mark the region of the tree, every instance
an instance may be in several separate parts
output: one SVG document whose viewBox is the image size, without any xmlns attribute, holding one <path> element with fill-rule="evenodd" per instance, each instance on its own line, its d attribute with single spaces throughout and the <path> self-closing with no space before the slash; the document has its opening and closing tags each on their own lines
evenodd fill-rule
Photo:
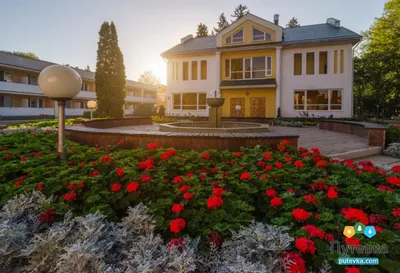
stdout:
<svg viewBox="0 0 400 273">
<path fill-rule="evenodd" d="M 213 28 L 216 33 L 219 33 L 221 31 L 229 24 L 224 14 L 225 13 L 221 13 L 221 15 L 219 17 L 219 22 L 218 20 L 217 25 L 216 29 L 215 27 Z"/>
<path fill-rule="evenodd" d="M 15 51 L 11 52 L 9 51 L 5 51 L 8 52 L 12 54 L 28 58 L 32 59 L 39 60 L 39 58 L 35 53 L 29 52 L 23 52 Z"/>
<path fill-rule="evenodd" d="M 292 17 L 286 26 L 286 27 L 291 28 L 299 27 L 301 25 L 298 22 L 297 18 L 296 17 Z"/>
<path fill-rule="evenodd" d="M 235 6 L 234 14 L 230 15 L 235 19 L 231 21 L 234 22 L 238 20 L 248 13 L 249 13 L 249 9 L 248 11 L 247 6 L 241 4 L 236 7 Z"/>
<path fill-rule="evenodd" d="M 208 36 L 208 28 L 205 24 L 201 23 L 198 26 L 196 34 L 197 37 L 204 37 Z"/>
<path fill-rule="evenodd" d="M 156 85 L 160 84 L 160 80 L 159 79 L 151 70 L 146 70 L 148 71 L 144 71 L 144 73 L 140 75 L 140 77 L 138 79 L 139 82 L 152 85 Z"/>
<path fill-rule="evenodd" d="M 118 44 L 118 38 L 116 29 L 114 23 L 103 22 L 99 32 L 99 38 L 97 54 L 97 59 L 95 77 L 97 100 L 98 109 L 97 110 L 98 117 L 105 117 L 122 118 L 124 115 L 124 107 L 126 94 L 125 91 L 125 85 L 126 77 L 123 56 Z"/>
</svg>

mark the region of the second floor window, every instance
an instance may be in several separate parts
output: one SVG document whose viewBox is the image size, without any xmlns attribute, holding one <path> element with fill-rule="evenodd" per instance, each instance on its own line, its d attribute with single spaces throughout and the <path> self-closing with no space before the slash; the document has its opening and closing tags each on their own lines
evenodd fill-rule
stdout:
<svg viewBox="0 0 400 273">
<path fill-rule="evenodd" d="M 270 34 L 255 28 L 253 28 L 253 41 L 256 41 L 269 40 L 271 39 L 271 35 Z"/>
<path fill-rule="evenodd" d="M 272 75 L 272 56 L 265 56 L 267 57 L 261 56 L 263 57 L 242 58 L 238 59 L 231 59 L 225 60 L 225 66 L 226 70 L 225 73 L 225 77 L 229 77 L 232 79 L 262 79 L 266 77 Z"/>
<path fill-rule="evenodd" d="M 207 60 L 202 60 L 201 63 L 201 80 L 206 80 L 207 78 Z"/>
<path fill-rule="evenodd" d="M 244 29 L 240 30 L 232 35 L 226 38 L 225 42 L 227 43 L 225 44 L 238 43 L 243 42 L 243 30 Z"/>
<path fill-rule="evenodd" d="M 197 68 L 198 62 L 196 61 L 192 61 L 191 64 L 191 75 L 192 73 L 191 78 L 193 80 L 197 80 L 197 76 L 198 78 L 197 73 L 198 75 L 197 71 Z"/>
<path fill-rule="evenodd" d="M 182 71 L 183 79 L 184 81 L 188 80 L 188 74 L 189 76 L 188 67 L 189 69 L 188 64 L 188 62 L 184 62 L 182 63 L 182 67 L 183 73 Z"/>
</svg>

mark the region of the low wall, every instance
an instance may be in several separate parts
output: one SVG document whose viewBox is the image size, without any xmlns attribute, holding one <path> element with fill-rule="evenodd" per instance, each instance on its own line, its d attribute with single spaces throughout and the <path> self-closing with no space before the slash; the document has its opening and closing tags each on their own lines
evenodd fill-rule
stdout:
<svg viewBox="0 0 400 273">
<path fill-rule="evenodd" d="M 256 145 L 267 145 L 274 151 L 283 139 L 289 140 L 289 145 L 298 148 L 298 135 L 294 135 L 266 133 L 239 134 L 241 133 L 229 134 L 207 133 L 180 133 L 158 132 L 124 132 L 117 129 L 111 129 L 105 130 L 71 126 L 66 128 L 66 134 L 70 139 L 79 143 L 94 146 L 115 145 L 121 140 L 125 142 L 123 148 L 147 148 L 148 143 L 157 143 L 160 148 L 168 148 L 172 147 L 176 149 L 187 150 L 192 150 L 203 151 L 209 149 L 238 151 L 242 147 L 252 148 Z"/>
<path fill-rule="evenodd" d="M 343 121 L 327 120 L 322 120 L 319 124 L 319 129 L 323 130 L 327 130 L 350 134 L 358 136 L 364 138 L 368 140 L 368 146 L 376 146 L 385 147 L 385 134 L 388 127 L 380 124 L 369 123 L 363 122 Z"/>
<path fill-rule="evenodd" d="M 82 122 L 82 124 L 86 127 L 103 129 L 106 128 L 110 128 L 127 126 L 144 125 L 152 125 L 152 120 L 150 116 L 149 118 L 143 117 L 132 117 L 132 118 L 110 119 L 105 119 L 93 120 Z"/>
</svg>

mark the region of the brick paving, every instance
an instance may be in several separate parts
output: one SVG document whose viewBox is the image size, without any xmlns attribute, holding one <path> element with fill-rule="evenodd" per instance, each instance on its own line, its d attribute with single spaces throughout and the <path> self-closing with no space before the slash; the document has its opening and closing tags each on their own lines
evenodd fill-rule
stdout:
<svg viewBox="0 0 400 273">
<path fill-rule="evenodd" d="M 299 135 L 299 146 L 307 148 L 317 147 L 326 155 L 336 154 L 341 153 L 368 148 L 368 144 L 366 139 L 353 135 L 324 130 L 320 130 L 315 127 L 299 127 L 301 128 L 294 127 L 274 126 L 270 126 L 271 132 L 285 134 L 294 134 Z M 131 126 L 114 128 L 112 129 L 118 129 L 124 131 L 158 131 L 158 127 L 157 123 L 152 125 Z"/>
</svg>

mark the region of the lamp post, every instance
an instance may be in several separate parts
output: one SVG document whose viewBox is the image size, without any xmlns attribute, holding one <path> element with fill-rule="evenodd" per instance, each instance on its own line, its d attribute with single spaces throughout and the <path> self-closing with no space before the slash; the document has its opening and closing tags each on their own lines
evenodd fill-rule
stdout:
<svg viewBox="0 0 400 273">
<path fill-rule="evenodd" d="M 236 116 L 239 117 L 240 117 L 241 106 L 240 105 L 236 105 L 235 107 L 236 111 Z"/>
<path fill-rule="evenodd" d="M 58 152 L 61 159 L 66 159 L 65 136 L 65 107 L 66 101 L 70 100 L 80 92 L 82 84 L 82 80 L 79 74 L 74 70 L 68 67 L 60 65 L 52 65 L 41 71 L 38 80 L 38 84 L 43 93 L 51 99 L 57 101 L 58 105 L 58 114 L 59 118 L 58 123 Z"/>
<path fill-rule="evenodd" d="M 91 100 L 87 102 L 87 106 L 90 110 L 90 118 L 92 121 L 93 117 L 93 111 L 97 106 L 97 102 L 92 100 Z"/>
</svg>

